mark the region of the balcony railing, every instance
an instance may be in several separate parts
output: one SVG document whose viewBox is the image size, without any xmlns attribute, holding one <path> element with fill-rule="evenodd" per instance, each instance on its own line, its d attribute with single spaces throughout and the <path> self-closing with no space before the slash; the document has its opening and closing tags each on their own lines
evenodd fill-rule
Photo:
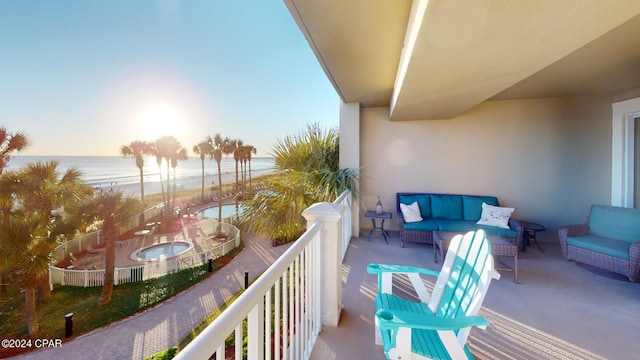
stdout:
<svg viewBox="0 0 640 360">
<path fill-rule="evenodd" d="M 352 234 L 352 197 L 351 192 L 345 191 L 332 203 L 343 205 L 345 208 L 345 212 L 342 218 L 342 260 L 344 260 L 351 238 Z"/>
<path fill-rule="evenodd" d="M 235 359 L 288 359 L 309 359 L 322 325 L 337 325 L 341 307 L 341 267 L 344 244 L 349 242 L 342 237 L 350 238 L 351 226 L 350 212 L 351 196 L 347 191 L 333 203 L 322 203 L 314 205 L 302 212 L 308 223 L 307 231 L 234 302 L 177 355 L 176 359 L 210 359 L 215 352 L 215 359 L 225 359 L 225 352 L 233 351 Z"/>
</svg>

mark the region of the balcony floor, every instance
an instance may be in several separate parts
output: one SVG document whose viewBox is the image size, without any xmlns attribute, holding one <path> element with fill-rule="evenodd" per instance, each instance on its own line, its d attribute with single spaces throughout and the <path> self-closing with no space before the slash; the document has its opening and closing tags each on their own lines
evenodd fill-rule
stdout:
<svg viewBox="0 0 640 360">
<path fill-rule="evenodd" d="M 468 344 L 477 359 L 625 359 L 636 358 L 640 348 L 638 337 L 640 333 L 640 284 L 614 279 L 593 273 L 562 257 L 558 240 L 551 233 L 540 239 L 545 253 L 540 252 L 535 245 L 520 255 L 520 284 L 513 283 L 513 272 L 501 270 L 502 279 L 492 282 L 480 313 L 489 319 L 491 325 L 487 330 L 473 329 Z M 440 268 L 442 262 L 434 263 L 432 245 L 409 243 L 402 249 L 396 232 L 386 245 L 381 237 L 372 237 L 370 242 L 365 241 L 366 237 L 353 238 L 343 264 L 343 309 L 338 327 L 324 327 L 314 348 L 312 359 L 384 359 L 382 348 L 374 344 L 373 299 L 377 291 L 377 278 L 366 273 L 367 263 L 389 263 L 413 265 L 436 269 Z M 428 288 L 433 286 L 434 279 L 426 279 Z M 398 290 L 402 292 L 409 288 L 403 283 Z M 504 263 L 512 266 L 512 262 L 505 258 Z"/>
</svg>

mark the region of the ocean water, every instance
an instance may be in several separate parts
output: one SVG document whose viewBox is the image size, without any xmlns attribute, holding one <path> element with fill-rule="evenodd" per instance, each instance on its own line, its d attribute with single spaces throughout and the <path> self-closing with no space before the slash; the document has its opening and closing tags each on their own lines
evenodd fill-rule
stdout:
<svg viewBox="0 0 640 360">
<path fill-rule="evenodd" d="M 121 185 L 139 184 L 139 169 L 135 166 L 135 158 L 120 156 L 18 156 L 12 156 L 4 171 L 20 170 L 26 163 L 38 161 L 43 162 L 53 160 L 58 161 L 58 170 L 60 175 L 69 168 L 74 167 L 81 171 L 83 180 L 89 185 L 98 188 Z M 176 170 L 176 179 L 178 181 L 196 178 L 200 179 L 202 174 L 202 164 L 199 157 L 191 157 L 178 163 Z M 162 170 L 162 177 L 166 181 L 166 161 L 163 161 L 162 168 L 158 167 L 155 158 L 150 157 L 145 159 L 144 169 L 144 182 L 160 182 L 159 174 Z M 262 158 L 254 157 L 251 162 L 251 171 L 258 171 L 270 170 L 274 168 L 274 158 Z M 221 160 L 221 174 L 235 174 L 235 159 L 226 157 Z M 206 158 L 204 162 L 205 176 L 210 177 L 218 174 L 216 161 Z M 173 169 L 171 169 L 171 177 L 173 177 Z"/>
</svg>

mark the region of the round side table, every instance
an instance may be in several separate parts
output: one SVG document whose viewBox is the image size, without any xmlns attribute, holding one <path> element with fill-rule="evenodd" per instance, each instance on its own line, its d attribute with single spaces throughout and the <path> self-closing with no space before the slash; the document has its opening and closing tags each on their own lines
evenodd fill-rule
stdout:
<svg viewBox="0 0 640 360">
<path fill-rule="evenodd" d="M 385 243 L 388 244 L 388 238 L 389 234 L 384 228 L 384 220 L 391 219 L 392 215 L 391 212 L 384 212 L 381 214 L 377 214 L 375 211 L 371 210 L 365 213 L 365 217 L 370 218 L 372 222 L 373 226 L 366 240 L 369 241 L 373 232 L 377 230 L 381 232 L 384 238 Z M 376 223 L 376 219 L 380 219 L 382 224 L 378 227 Z"/>
<path fill-rule="evenodd" d="M 527 247 L 530 243 L 530 240 L 533 239 L 536 245 L 543 254 L 544 250 L 540 246 L 538 242 L 536 237 L 536 233 L 540 231 L 545 231 L 546 229 L 545 227 L 539 224 L 531 222 L 525 221 L 520 221 L 520 223 L 523 227 L 523 238 L 522 251 L 525 252 Z"/>
</svg>

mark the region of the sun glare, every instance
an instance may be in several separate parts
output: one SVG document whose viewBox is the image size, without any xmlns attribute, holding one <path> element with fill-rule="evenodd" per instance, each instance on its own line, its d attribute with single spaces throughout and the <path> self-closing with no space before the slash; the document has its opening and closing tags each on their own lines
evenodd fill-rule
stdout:
<svg viewBox="0 0 640 360">
<path fill-rule="evenodd" d="M 161 102 L 156 102 L 145 105 L 141 109 L 138 118 L 139 131 L 142 137 L 148 141 L 152 141 L 162 136 L 169 135 L 173 136 L 179 139 L 183 129 L 185 119 L 183 113 L 176 107 L 170 104 Z"/>
</svg>

